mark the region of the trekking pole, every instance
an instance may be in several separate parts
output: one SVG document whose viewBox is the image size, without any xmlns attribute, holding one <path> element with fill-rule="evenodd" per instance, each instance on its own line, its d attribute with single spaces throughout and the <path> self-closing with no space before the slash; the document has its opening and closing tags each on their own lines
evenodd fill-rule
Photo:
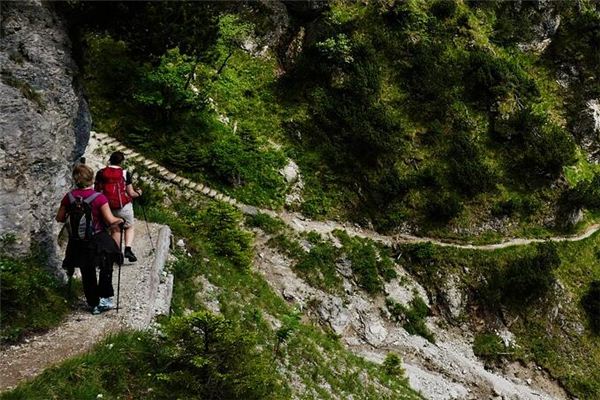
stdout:
<svg viewBox="0 0 600 400">
<path fill-rule="evenodd" d="M 123 263 L 123 242 L 124 226 L 124 222 L 120 224 L 120 247 L 119 245 L 120 254 L 118 260 L 118 277 L 117 290 L 117 294 L 116 313 L 120 312 L 119 311 L 120 286 L 121 272 L 121 267 Z"/>
<path fill-rule="evenodd" d="M 146 229 L 151 245 L 153 252 L 155 252 L 154 242 L 153 242 L 149 227 L 145 207 L 141 201 L 139 204 L 142 210 L 142 212 L 145 222 Z M 137 191 L 136 192 L 139 196 L 139 194 Z"/>
</svg>

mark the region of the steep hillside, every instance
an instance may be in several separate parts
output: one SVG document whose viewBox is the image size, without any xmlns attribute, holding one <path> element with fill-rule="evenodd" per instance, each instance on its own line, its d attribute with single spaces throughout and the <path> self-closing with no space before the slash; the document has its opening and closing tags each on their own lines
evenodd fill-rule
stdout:
<svg viewBox="0 0 600 400">
<path fill-rule="evenodd" d="M 597 13 L 593 4 L 417 1 L 364 4 L 332 1 L 303 7 L 274 2 L 244 3 L 206 3 L 202 5 L 121 4 L 115 14 L 106 7 L 92 4 L 69 10 L 75 34 L 81 41 L 86 87 L 90 96 L 98 130 L 111 132 L 176 170 L 209 181 L 246 202 L 274 207 L 288 206 L 313 217 L 349 219 L 380 230 L 492 241 L 507 235 L 544 237 L 558 231 L 573 230 L 595 218 L 592 213 L 580 211 L 597 207 L 586 185 L 594 178 L 597 141 L 594 85 L 585 80 L 595 71 L 590 34 L 580 38 L 581 23 L 594 32 Z M 300 167 L 302 189 L 295 190 L 276 172 L 287 165 L 289 157 Z M 151 37 L 142 35 L 146 26 L 153 26 Z M 174 18 L 182 21 L 176 29 L 168 22 Z"/>
<path fill-rule="evenodd" d="M 54 4 L 55 11 L 66 20 L 94 123 L 104 154 L 122 146 L 144 190 L 143 204 L 150 220 L 171 226 L 177 244 L 170 270 L 175 278 L 171 317 L 158 321 L 155 332 L 124 332 L 101 343 L 89 354 L 72 360 L 2 396 L 8 399 L 101 397 L 259 399 L 413 399 L 595 399 L 600 397 L 600 240 L 597 233 L 600 204 L 600 115 L 597 40 L 600 36 L 600 8 L 595 2 L 419 1 L 264 1 L 254 2 L 71 2 Z"/>
</svg>

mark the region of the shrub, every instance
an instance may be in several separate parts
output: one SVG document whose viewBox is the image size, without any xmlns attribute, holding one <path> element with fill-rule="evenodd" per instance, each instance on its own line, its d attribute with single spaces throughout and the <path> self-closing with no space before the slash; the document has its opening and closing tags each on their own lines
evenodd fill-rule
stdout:
<svg viewBox="0 0 600 400">
<path fill-rule="evenodd" d="M 554 271 L 561 263 L 555 244 L 551 242 L 546 242 L 537 245 L 535 254 L 525 256 L 509 261 L 507 266 L 502 269 L 494 269 L 488 278 L 481 292 L 482 299 L 492 308 L 496 308 L 501 305 L 507 306 L 516 311 L 525 309 L 540 299 L 548 293 L 555 281 Z"/>
<path fill-rule="evenodd" d="M 381 291 L 382 283 L 378 271 L 378 267 L 377 254 L 373 246 L 366 243 L 357 243 L 348 250 L 348 257 L 351 262 L 351 267 L 354 274 L 356 276 L 358 285 L 371 294 Z"/>
<path fill-rule="evenodd" d="M 430 196 L 426 205 L 426 210 L 428 218 L 435 223 L 445 223 L 458 216 L 463 209 L 463 204 L 458 195 L 453 192 L 443 192 L 438 195 Z"/>
<path fill-rule="evenodd" d="M 188 398 L 192 395 L 199 398 L 214 399 L 274 399 L 278 397 L 280 387 L 277 378 L 278 374 L 267 353 L 260 354 L 250 333 L 242 332 L 229 321 L 220 316 L 200 311 L 185 317 L 176 317 L 163 327 L 165 337 L 158 339 L 155 347 L 162 370 L 159 379 L 162 384 L 162 390 L 172 398 Z"/>
<path fill-rule="evenodd" d="M 510 350 L 505 345 L 501 337 L 492 333 L 485 333 L 476 335 L 474 340 L 473 349 L 475 355 L 487 361 L 497 361 Z"/>
<path fill-rule="evenodd" d="M 272 149 L 262 149 L 257 140 L 249 136 L 241 136 L 231 133 L 225 133 L 211 145 L 208 154 L 208 163 L 209 171 L 220 181 L 237 189 L 237 194 L 240 200 L 254 204 L 269 205 L 274 201 L 282 201 L 285 185 L 284 181 L 277 171 L 285 165 L 285 158 L 280 151 Z"/>
<path fill-rule="evenodd" d="M 256 213 L 258 214 L 247 216 L 246 218 L 246 222 L 249 226 L 258 228 L 262 229 L 265 233 L 270 234 L 276 234 L 280 232 L 285 228 L 285 224 L 280 220 L 263 213 Z"/>
<path fill-rule="evenodd" d="M 280 234 L 270 239 L 267 243 L 270 246 L 280 250 L 287 256 L 293 259 L 300 260 L 306 252 L 300 244 L 295 240 L 284 234 Z"/>
<path fill-rule="evenodd" d="M 433 334 L 425 324 L 425 319 L 429 313 L 429 309 L 425 302 L 419 296 L 415 295 L 410 303 L 410 308 L 396 302 L 390 298 L 386 298 L 386 305 L 390 313 L 395 320 L 402 323 L 403 328 L 410 334 L 421 336 L 434 344 L 435 339 Z"/>
<path fill-rule="evenodd" d="M 405 370 L 402 366 L 402 360 L 400 356 L 395 353 L 388 353 L 386 356 L 384 361 L 382 365 L 384 371 L 390 376 L 398 377 L 402 378 L 405 374 Z"/>
<path fill-rule="evenodd" d="M 0 270 L 2 286 L 0 293 L 0 302 L 2 309 L 0 316 L 0 339 L 4 342 L 14 342 L 19 340 L 26 334 L 37 331 L 45 330 L 59 323 L 69 310 L 69 304 L 67 300 L 68 290 L 59 280 L 43 267 L 46 259 L 37 255 L 32 255 L 22 258 L 17 258 L 9 255 L 5 239 L 0 249 Z"/>
<path fill-rule="evenodd" d="M 437 0 L 431 5 L 430 10 L 432 14 L 436 17 L 440 19 L 446 19 L 452 17 L 455 13 L 457 9 L 457 3 L 453 0 Z"/>
<path fill-rule="evenodd" d="M 294 269 L 307 280 L 308 283 L 312 286 L 329 290 L 339 290 L 343 281 L 337 272 L 336 265 L 339 255 L 339 250 L 332 245 L 326 242 L 322 242 L 313 246 L 308 253 L 303 255 L 295 266 Z"/>
<path fill-rule="evenodd" d="M 252 235 L 244 231 L 240 228 L 242 220 L 242 215 L 238 210 L 229 205 L 219 202 L 215 202 L 210 204 L 200 217 L 204 227 L 206 236 L 211 243 L 216 253 L 230 259 L 237 266 L 241 268 L 249 268 L 252 260 Z"/>
<path fill-rule="evenodd" d="M 460 134 L 455 136 L 449 151 L 448 155 L 450 167 L 450 178 L 462 191 L 465 195 L 473 195 L 493 189 L 495 179 L 495 173 L 485 162 L 483 156 L 483 147 L 477 142 L 476 138 L 467 134 Z"/>
<path fill-rule="evenodd" d="M 587 315 L 592 332 L 597 335 L 600 335 L 600 281 L 596 280 L 591 283 L 587 291 L 581 300 L 581 304 Z"/>
</svg>

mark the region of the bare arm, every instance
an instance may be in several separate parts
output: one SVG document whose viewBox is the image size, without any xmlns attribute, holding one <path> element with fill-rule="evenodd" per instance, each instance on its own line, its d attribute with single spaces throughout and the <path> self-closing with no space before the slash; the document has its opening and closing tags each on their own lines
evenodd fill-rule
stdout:
<svg viewBox="0 0 600 400">
<path fill-rule="evenodd" d="M 128 195 L 132 198 L 136 198 L 140 196 L 141 196 L 142 192 L 141 189 L 139 189 L 135 190 L 132 185 L 133 184 L 130 184 L 126 186 L 126 191 Z"/>
<path fill-rule="evenodd" d="M 109 225 L 119 224 L 120 223 L 124 221 L 120 218 L 114 216 L 111 211 L 108 203 L 106 203 L 101 206 L 100 210 L 103 220 Z"/>
<path fill-rule="evenodd" d="M 55 218 L 57 222 L 66 222 L 66 215 L 67 215 L 66 211 L 66 207 L 63 205 L 61 205 L 59 209 Z"/>
</svg>

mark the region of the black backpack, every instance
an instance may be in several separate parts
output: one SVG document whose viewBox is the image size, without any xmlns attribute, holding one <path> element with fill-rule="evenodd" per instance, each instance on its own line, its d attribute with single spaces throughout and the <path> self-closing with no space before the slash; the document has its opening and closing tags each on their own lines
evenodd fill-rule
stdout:
<svg viewBox="0 0 600 400">
<path fill-rule="evenodd" d="M 89 241 L 93 235 L 93 227 L 94 223 L 93 219 L 91 203 L 101 194 L 97 192 L 85 198 L 78 196 L 74 196 L 71 191 L 68 193 L 69 205 L 67 209 L 68 218 L 66 224 L 70 239 L 84 241 Z"/>
</svg>

